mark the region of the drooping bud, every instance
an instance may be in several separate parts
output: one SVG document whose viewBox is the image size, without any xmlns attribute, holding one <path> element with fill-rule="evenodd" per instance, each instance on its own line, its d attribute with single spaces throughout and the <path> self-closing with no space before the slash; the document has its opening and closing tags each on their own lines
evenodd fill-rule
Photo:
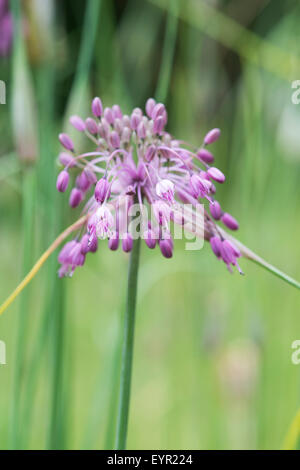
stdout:
<svg viewBox="0 0 300 470">
<path fill-rule="evenodd" d="M 225 175 L 218 169 L 214 167 L 212 167 L 208 169 L 207 174 L 214 180 L 220 183 L 223 183 L 225 180 Z"/>
<path fill-rule="evenodd" d="M 75 115 L 70 117 L 70 122 L 74 128 L 80 132 L 84 132 L 86 127 L 84 122 L 79 116 Z"/>
<path fill-rule="evenodd" d="M 115 251 L 118 249 L 119 245 L 119 233 L 114 231 L 109 239 L 108 244 L 110 250 Z"/>
<path fill-rule="evenodd" d="M 56 187 L 59 192 L 65 192 L 68 186 L 69 180 L 69 173 L 65 170 L 64 170 L 60 172 L 57 178 Z"/>
<path fill-rule="evenodd" d="M 145 154 L 145 158 L 147 162 L 149 162 L 154 158 L 156 151 L 156 146 L 152 144 L 148 146 L 146 151 Z"/>
<path fill-rule="evenodd" d="M 143 237 L 144 237 L 145 242 L 150 249 L 154 249 L 156 245 L 156 239 L 155 232 L 150 228 L 148 228 L 144 233 Z"/>
<path fill-rule="evenodd" d="M 173 254 L 173 244 L 171 240 L 169 239 L 160 239 L 159 241 L 159 245 L 162 255 L 166 258 L 172 258 Z"/>
<path fill-rule="evenodd" d="M 101 99 L 98 97 L 97 97 L 93 99 L 92 104 L 92 113 L 93 113 L 95 117 L 100 118 L 102 115 L 103 111 L 103 107 Z"/>
<path fill-rule="evenodd" d="M 212 250 L 218 259 L 222 258 L 221 257 L 221 250 L 222 242 L 220 238 L 216 236 L 210 238 L 210 243 Z"/>
<path fill-rule="evenodd" d="M 166 110 L 165 106 L 161 103 L 157 103 L 154 107 L 152 111 L 152 116 L 151 116 L 154 121 L 160 116 L 164 116 Z"/>
<path fill-rule="evenodd" d="M 74 145 L 72 140 L 67 134 L 63 133 L 62 133 L 60 134 L 59 135 L 59 140 L 62 146 L 68 150 L 70 151 L 74 151 Z"/>
<path fill-rule="evenodd" d="M 207 145 L 211 144 L 218 140 L 220 136 L 221 132 L 220 129 L 216 128 L 213 129 L 207 133 L 204 139 L 204 144 Z"/>
<path fill-rule="evenodd" d="M 63 152 L 59 154 L 59 160 L 61 164 L 68 167 L 69 168 L 74 167 L 76 163 L 75 158 L 74 160 L 73 156 L 68 153 Z"/>
<path fill-rule="evenodd" d="M 84 171 L 80 173 L 76 179 L 76 184 L 77 188 L 84 192 L 85 192 L 90 188 L 90 184 L 91 184 L 85 172 L 86 171 Z"/>
<path fill-rule="evenodd" d="M 81 202 L 83 198 L 82 192 L 77 188 L 73 188 L 70 195 L 69 204 L 72 208 L 76 208 Z"/>
<path fill-rule="evenodd" d="M 97 183 L 95 189 L 95 193 L 94 193 L 96 201 L 101 204 L 103 204 L 106 199 L 109 198 L 110 194 L 110 185 L 106 178 L 101 178 Z"/>
<path fill-rule="evenodd" d="M 209 206 L 210 212 L 212 216 L 215 220 L 219 220 L 221 218 L 222 214 L 222 210 L 220 205 L 218 201 L 215 201 L 209 204 Z"/>
<path fill-rule="evenodd" d="M 214 161 L 214 157 L 213 154 L 206 149 L 201 149 L 197 152 L 196 156 L 201 160 L 206 163 L 211 163 Z"/>
<path fill-rule="evenodd" d="M 225 226 L 229 228 L 231 230 L 238 230 L 239 226 L 239 225 L 236 219 L 228 213 L 224 213 L 221 219 Z"/>
<path fill-rule="evenodd" d="M 91 118 L 87 118 L 85 122 L 86 123 L 86 127 L 87 129 L 90 134 L 94 135 L 98 134 L 98 130 L 99 130 L 98 126 L 95 120 Z"/>
<path fill-rule="evenodd" d="M 155 118 L 153 129 L 153 132 L 156 134 L 160 134 L 163 130 L 165 123 L 165 121 L 163 117 L 162 116 L 158 116 L 156 120 Z"/>
<path fill-rule="evenodd" d="M 123 236 L 122 243 L 122 247 L 123 251 L 127 253 L 131 251 L 133 247 L 133 241 L 132 237 L 129 233 L 125 233 Z"/>
</svg>

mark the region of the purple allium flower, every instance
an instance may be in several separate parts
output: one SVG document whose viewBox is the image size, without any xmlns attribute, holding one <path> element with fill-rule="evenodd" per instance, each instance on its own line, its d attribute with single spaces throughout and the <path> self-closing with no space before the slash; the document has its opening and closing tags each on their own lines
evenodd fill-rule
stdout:
<svg viewBox="0 0 300 470">
<path fill-rule="evenodd" d="M 0 57 L 6 57 L 10 52 L 12 44 L 13 34 L 13 25 L 12 16 L 9 10 L 9 0 L 0 0 Z"/>
<path fill-rule="evenodd" d="M 230 271 L 234 265 L 240 270 L 236 260 L 242 255 L 231 241 L 227 240 L 225 232 L 217 227 L 213 219 L 220 220 L 229 228 L 233 230 L 238 228 L 237 222 L 227 213 L 223 212 L 218 201 L 214 199 L 216 188 L 213 182 L 222 183 L 226 180 L 220 169 L 208 165 L 214 160 L 212 155 L 205 147 L 195 152 L 181 141 L 176 139 L 165 130 L 168 116 L 165 106 L 151 98 L 146 102 L 146 114 L 139 108 L 135 108 L 130 115 L 124 114 L 118 105 L 103 109 L 101 98 L 95 98 L 92 103 L 92 111 L 94 118 L 90 117 L 84 120 L 78 116 L 73 116 L 70 121 L 78 131 L 84 133 L 94 148 L 81 154 L 75 154 L 73 142 L 67 134 L 60 134 L 59 139 L 65 150 L 59 157 L 60 162 L 65 168 L 59 176 L 58 190 L 66 189 L 67 174 L 75 172 L 70 198 L 70 207 L 76 207 L 86 200 L 83 210 L 87 221 L 79 237 L 65 245 L 58 258 L 62 266 L 58 275 L 71 275 L 76 267 L 83 265 L 87 252 L 96 252 L 98 245 L 98 239 L 108 239 L 108 245 L 111 250 L 117 250 L 121 241 L 123 251 L 128 252 L 132 251 L 134 235 L 129 223 L 133 218 L 137 207 L 139 214 L 139 235 L 151 250 L 158 245 L 163 256 L 170 259 L 173 255 L 174 247 L 171 231 L 171 224 L 187 227 L 193 234 L 210 242 L 212 250 L 218 259 L 222 259 Z M 212 144 L 220 137 L 220 129 L 214 129 L 205 136 L 204 145 Z M 209 213 L 205 208 L 200 219 L 195 218 L 199 204 L 209 203 Z M 153 216 L 149 217 L 148 208 Z M 188 210 L 183 212 L 187 204 Z"/>
</svg>

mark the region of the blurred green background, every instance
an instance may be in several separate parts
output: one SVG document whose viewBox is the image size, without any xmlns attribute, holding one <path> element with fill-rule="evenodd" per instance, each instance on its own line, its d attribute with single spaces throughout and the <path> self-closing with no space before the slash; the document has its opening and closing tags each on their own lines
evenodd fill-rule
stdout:
<svg viewBox="0 0 300 470">
<path fill-rule="evenodd" d="M 0 207 L 1 229 L 0 298 L 2 302 L 59 232 L 78 217 L 68 207 L 68 199 L 56 193 L 55 182 L 59 168 L 57 134 L 68 127 L 66 118 L 73 113 L 88 114 L 92 96 L 100 95 L 106 107 L 118 102 L 128 114 L 135 105 L 143 107 L 147 98 L 153 95 L 166 102 L 169 114 L 169 132 L 198 146 L 209 128 L 221 127 L 222 137 L 215 147 L 216 165 L 227 174 L 227 183 L 218 189 L 219 200 L 240 222 L 239 240 L 299 281 L 300 229 L 299 209 L 300 197 L 300 105 L 292 104 L 292 82 L 300 78 L 299 3 L 295 1 L 257 0 L 246 2 L 235 0 L 108 0 L 10 1 L 16 16 L 23 16 L 11 55 L 0 59 L 0 78 L 7 86 L 6 105 L 0 105 Z M 143 246 L 140 270 L 128 449 L 278 449 L 300 402 L 300 365 L 291 364 L 292 342 L 300 337 L 299 292 L 244 259 L 240 263 L 246 276 L 230 275 L 206 245 L 200 252 L 184 251 L 184 242 L 176 241 L 174 257 L 170 261 Z M 120 361 L 120 348 L 128 259 L 122 251 L 112 253 L 103 241 L 96 255 L 87 257 L 86 265 L 70 279 L 58 280 L 56 254 L 50 259 L 27 289 L 0 319 L 0 339 L 6 343 L 7 365 L 0 365 L 0 448 L 109 448 L 113 447 Z"/>
</svg>

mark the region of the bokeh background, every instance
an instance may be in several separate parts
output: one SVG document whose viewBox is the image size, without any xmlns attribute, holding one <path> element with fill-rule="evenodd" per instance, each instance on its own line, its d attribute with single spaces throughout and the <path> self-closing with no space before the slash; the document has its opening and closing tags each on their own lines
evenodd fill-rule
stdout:
<svg viewBox="0 0 300 470">
<path fill-rule="evenodd" d="M 134 106 L 142 106 L 151 95 L 167 103 L 171 133 L 198 146 L 211 127 L 221 127 L 223 136 L 214 147 L 217 165 L 226 173 L 227 183 L 218 189 L 220 203 L 240 221 L 239 240 L 296 279 L 300 279 L 300 218 L 300 105 L 292 104 L 292 81 L 300 79 L 299 34 L 300 5 L 297 1 L 261 0 L 246 2 L 235 0 L 52 0 L 10 1 L 17 17 L 21 12 L 20 34 L 15 33 L 15 48 L 0 60 L 0 79 L 6 81 L 6 104 L 0 105 L 0 277 L 0 301 L 4 300 L 56 235 L 79 215 L 68 208 L 68 198 L 56 193 L 58 133 L 69 128 L 67 119 L 70 114 L 88 115 L 92 96 L 100 95 L 106 107 L 118 102 L 128 114 Z M 248 261 L 240 260 L 246 276 L 230 275 L 206 245 L 200 252 L 184 251 L 184 242 L 176 241 L 174 257 L 170 261 L 143 246 L 140 269 L 132 394 L 128 442 L 129 449 L 279 449 L 300 403 L 300 365 L 291 364 L 292 342 L 300 337 L 299 292 Z M 26 290 L 0 319 L 0 339 L 6 343 L 7 365 L 0 365 L 0 448 L 50 448 L 111 449 L 114 444 L 115 420 L 119 378 L 121 333 L 128 259 L 122 251 L 111 253 L 103 241 L 99 250 L 71 279 L 58 280 L 56 252 Z"/>
</svg>

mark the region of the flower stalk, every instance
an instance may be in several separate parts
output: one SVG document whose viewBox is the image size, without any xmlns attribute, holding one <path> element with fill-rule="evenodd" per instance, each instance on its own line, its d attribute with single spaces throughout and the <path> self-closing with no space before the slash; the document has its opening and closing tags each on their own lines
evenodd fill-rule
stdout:
<svg viewBox="0 0 300 470">
<path fill-rule="evenodd" d="M 135 317 L 137 291 L 138 271 L 140 252 L 140 236 L 133 243 L 130 259 L 128 277 L 128 283 L 127 298 L 124 325 L 124 332 L 122 358 L 120 390 L 116 437 L 115 446 L 116 450 L 123 450 L 126 448 L 130 402 L 132 368 L 134 341 Z"/>
</svg>

